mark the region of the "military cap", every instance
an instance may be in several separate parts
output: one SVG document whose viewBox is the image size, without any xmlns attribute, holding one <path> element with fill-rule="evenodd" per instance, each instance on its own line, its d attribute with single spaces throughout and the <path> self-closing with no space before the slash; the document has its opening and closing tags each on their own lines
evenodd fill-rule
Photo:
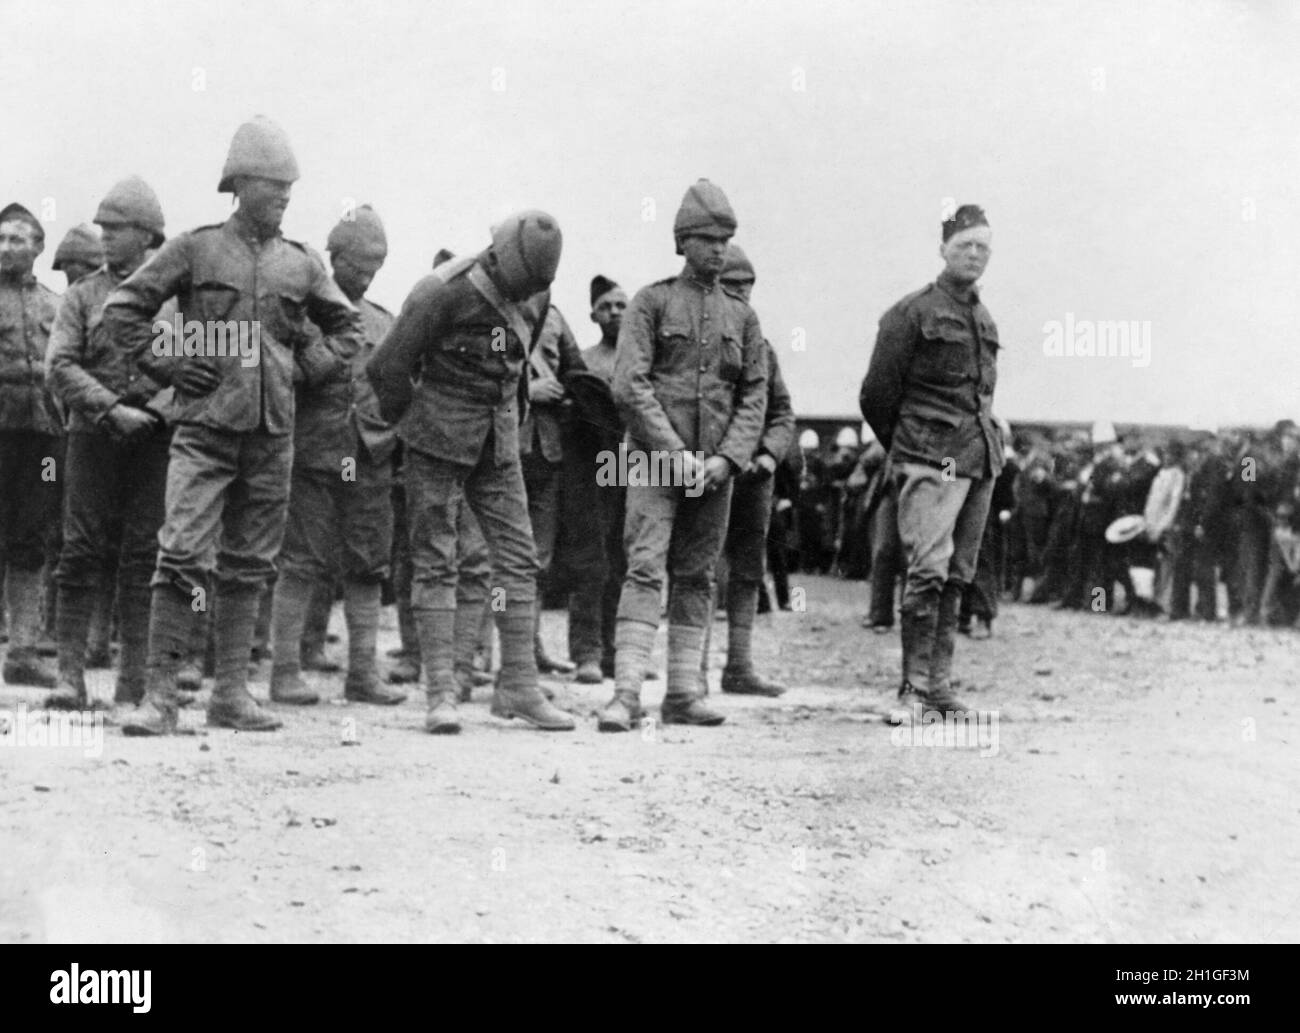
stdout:
<svg viewBox="0 0 1300 1033">
<path fill-rule="evenodd" d="M 594 309 L 598 300 L 606 294 L 620 286 L 613 280 L 599 274 L 592 279 L 590 286 L 590 305 Z"/>
<path fill-rule="evenodd" d="M 153 233 L 153 248 L 161 245 L 165 239 L 163 213 L 157 195 L 140 176 L 130 176 L 114 185 L 100 203 L 94 221 L 97 225 L 114 224 L 129 224 Z"/>
<path fill-rule="evenodd" d="M 371 206 L 361 205 L 346 216 L 332 229 L 327 239 L 327 250 L 331 255 L 341 251 L 351 250 L 381 258 L 387 256 L 387 242 L 382 222 Z"/>
<path fill-rule="evenodd" d="M 27 223 L 33 228 L 37 241 L 43 244 L 45 235 L 43 225 L 30 210 L 17 202 L 13 202 L 3 208 L 0 212 L 0 222 L 19 220 Z"/>
<path fill-rule="evenodd" d="M 62 271 L 66 262 L 77 262 L 97 267 L 104 262 L 101 241 L 93 226 L 83 223 L 70 229 L 56 249 L 52 266 L 54 271 Z"/>
<path fill-rule="evenodd" d="M 989 225 L 987 218 L 982 208 L 973 204 L 967 204 L 961 206 L 947 219 L 942 224 L 942 241 L 946 242 L 955 234 L 972 227 Z"/>
<path fill-rule="evenodd" d="M 735 214 L 722 190 L 707 179 L 700 179 L 686 191 L 674 220 L 674 237 L 677 244 L 677 253 L 682 254 L 680 243 L 683 237 L 694 235 L 717 237 L 729 237 L 735 234 L 738 224 Z"/>
</svg>

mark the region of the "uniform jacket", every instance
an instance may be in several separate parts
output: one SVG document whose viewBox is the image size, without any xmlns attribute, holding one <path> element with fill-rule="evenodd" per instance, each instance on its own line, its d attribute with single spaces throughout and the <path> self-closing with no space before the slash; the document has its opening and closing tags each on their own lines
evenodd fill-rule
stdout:
<svg viewBox="0 0 1300 1033">
<path fill-rule="evenodd" d="M 113 406 L 119 403 L 140 408 L 146 407 L 165 386 L 140 369 L 136 356 L 119 347 L 106 331 L 102 321 L 104 301 L 124 278 L 106 265 L 76 281 L 64 296 L 53 326 L 47 360 L 46 383 L 53 395 L 70 414 L 72 431 L 94 430 Z M 159 313 L 158 319 L 171 320 L 175 309 L 169 301 Z"/>
<path fill-rule="evenodd" d="M 530 381 L 539 378 L 538 372 L 533 368 L 535 363 L 542 362 L 554 377 L 560 378 L 575 370 L 585 370 L 586 366 L 571 330 L 563 316 L 552 304 L 547 310 L 545 322 L 534 347 L 534 353 L 526 367 Z M 520 427 L 521 454 L 528 454 L 538 449 L 549 462 L 558 462 L 563 458 L 565 429 L 564 416 L 565 406 L 562 402 L 554 404 L 531 403 Z"/>
<path fill-rule="evenodd" d="M 365 372 L 366 364 L 393 324 L 394 316 L 380 306 L 363 297 L 357 304 L 363 330 L 361 346 L 349 351 L 352 337 L 324 337 L 325 344 L 350 370 L 349 380 L 333 379 L 315 384 L 299 384 L 294 433 L 295 467 L 339 474 L 344 458 L 364 459 L 374 464 L 391 462 L 396 444 L 396 428 L 383 420 L 375 393 Z M 313 325 L 308 332 L 322 337 Z"/>
<path fill-rule="evenodd" d="M 528 341 L 522 341 L 469 279 L 472 263 L 446 282 L 438 275 L 426 276 L 413 288 L 387 337 L 368 362 L 366 371 L 375 389 L 384 419 L 401 420 L 400 433 L 405 445 L 430 456 L 465 465 L 477 463 L 490 434 L 493 440 L 493 460 L 498 466 L 518 461 L 520 412 L 525 403 L 521 399 L 520 384 Z M 413 383 L 407 371 L 406 356 L 418 355 L 418 369 Z M 526 319 L 531 315 L 528 305 L 518 306 Z"/>
<path fill-rule="evenodd" d="M 225 344 L 221 327 L 231 322 L 251 337 L 255 325 L 260 339 L 257 364 L 246 365 L 240 354 L 203 355 L 220 373 L 220 383 L 210 394 L 192 398 L 177 390 L 178 421 L 230 432 L 248 432 L 261 428 L 272 434 L 290 434 L 294 427 L 294 379 L 315 383 L 347 376 L 347 368 L 308 327 L 308 318 L 347 352 L 360 348 L 361 319 L 310 247 L 277 235 L 259 243 L 237 212 L 223 224 L 201 227 L 172 238 L 145 264 L 109 294 L 103 314 L 103 326 L 120 348 L 136 353 L 140 367 L 160 382 L 171 383 L 173 372 L 191 358 L 155 354 L 155 318 L 165 300 L 175 295 L 180 320 L 203 322 L 208 351 Z"/>
<path fill-rule="evenodd" d="M 992 412 L 999 345 L 996 325 L 974 289 L 961 289 L 942 274 L 936 282 L 902 299 L 882 316 L 874 351 L 860 391 L 861 414 L 896 461 L 918 462 L 943 468 L 946 458 L 955 462 L 955 476 L 979 478 L 996 476 L 1004 462 L 1003 442 Z"/>
<path fill-rule="evenodd" d="M 0 280 L 0 431 L 29 431 L 55 435 L 63 433 L 62 423 L 45 386 L 45 357 L 59 302 L 59 295 L 45 287 L 30 274 L 19 283 L 8 279 Z"/>
<path fill-rule="evenodd" d="M 755 313 L 744 300 L 716 284 L 704 285 L 686 272 L 679 276 L 660 281 L 638 291 L 624 315 L 619 335 L 613 387 L 614 399 L 627 426 L 629 445 L 646 450 L 678 451 L 682 449 L 726 457 L 735 472 L 744 469 L 755 455 L 763 432 L 768 390 L 767 350 Z"/>
</svg>

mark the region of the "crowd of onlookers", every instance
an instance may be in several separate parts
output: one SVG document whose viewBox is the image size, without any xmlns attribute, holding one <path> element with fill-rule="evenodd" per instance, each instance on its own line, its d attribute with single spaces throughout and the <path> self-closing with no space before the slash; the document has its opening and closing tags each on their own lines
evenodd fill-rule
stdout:
<svg viewBox="0 0 1300 1033">
<path fill-rule="evenodd" d="M 1003 425 L 1009 460 L 996 487 L 981 550 L 979 569 L 963 606 L 962 628 L 978 636 L 990 634 L 1000 598 L 1053 607 L 1169 619 L 1229 620 L 1241 625 L 1300 625 L 1300 428 L 1284 419 L 1268 431 L 1196 429 L 1121 433 L 1104 420 L 1087 431 L 1016 431 Z M 808 429 L 778 491 L 777 505 L 787 518 L 779 525 L 774 521 L 769 555 L 779 601 L 785 572 L 798 570 L 870 581 L 871 607 L 866 623 L 879 630 L 891 628 L 906 564 L 898 538 L 894 480 L 885 451 L 864 426 L 865 441 L 854 426 L 845 426 L 827 447 Z"/>
</svg>

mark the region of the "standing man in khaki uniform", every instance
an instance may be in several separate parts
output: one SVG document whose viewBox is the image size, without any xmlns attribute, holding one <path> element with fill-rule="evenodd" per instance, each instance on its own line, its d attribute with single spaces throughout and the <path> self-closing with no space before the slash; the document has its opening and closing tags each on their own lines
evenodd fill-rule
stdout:
<svg viewBox="0 0 1300 1033">
<path fill-rule="evenodd" d="M 353 337 L 327 338 L 325 343 L 350 368 L 350 377 L 299 389 L 295 418 L 293 470 L 288 519 L 273 602 L 273 659 L 271 699 L 286 704 L 313 704 L 318 697 L 301 682 L 301 642 L 306 614 L 322 584 L 332 585 L 336 567 L 342 566 L 349 658 L 344 694 L 350 701 L 392 705 L 405 700 L 405 693 L 384 688 L 377 675 L 376 646 L 382 581 L 388 576 L 392 530 L 392 464 L 397 431 L 380 417 L 374 394 L 363 368 L 392 325 L 393 315 L 363 296 L 387 257 L 387 241 L 382 222 L 372 208 L 362 205 L 334 227 L 326 241 L 336 285 L 361 314 L 364 336 L 361 347 L 350 353 L 344 350 Z"/>
<path fill-rule="evenodd" d="M 2 673 L 6 683 L 54 688 L 57 674 L 36 652 L 41 623 L 41 574 L 45 559 L 45 534 L 52 523 L 59 521 L 57 489 L 62 477 L 61 420 L 45 388 L 44 363 L 59 296 L 39 283 L 31 271 L 44 246 L 44 230 L 39 220 L 21 204 L 13 203 L 0 210 L 0 485 L 0 577 L 9 614 L 9 642 Z"/>
<path fill-rule="evenodd" d="M 106 333 L 101 317 L 105 300 L 164 240 L 164 215 L 155 193 L 141 178 L 132 176 L 116 184 L 101 202 L 94 221 L 103 228 L 105 265 L 73 284 L 64 298 L 52 330 L 47 383 L 71 417 L 66 464 L 64 539 L 56 576 L 58 587 L 57 623 L 59 683 L 47 706 L 79 709 L 88 705 L 84 674 L 88 638 L 93 615 L 105 590 L 105 557 L 118 550 L 117 577 L 122 656 L 114 703 L 136 706 L 144 696 L 150 604 L 150 579 L 156 559 L 158 531 L 164 517 L 169 435 L 161 402 L 154 403 L 163 386 L 138 368 L 135 358 Z M 168 304 L 161 317 L 170 320 L 173 310 Z"/>
<path fill-rule="evenodd" d="M 743 298 L 724 289 L 717 281 L 738 222 L 722 190 L 705 179 L 687 190 L 673 224 L 677 250 L 686 259 L 682 274 L 645 287 L 635 296 L 622 321 L 617 350 L 613 394 L 627 427 L 630 472 L 633 450 L 645 456 L 652 467 L 668 456 L 682 474 L 680 484 L 628 483 L 625 537 L 629 565 L 618 609 L 614 697 L 601 712 L 598 725 L 601 731 L 627 731 L 641 719 L 640 693 L 658 623 L 665 573 L 669 580 L 668 685 L 660 716 L 665 724 L 718 725 L 725 719 L 700 700 L 699 677 L 705 622 L 711 618 L 711 591 L 715 565 L 724 541 L 734 475 L 750 465 L 762 433 L 767 392 L 767 350 L 756 315 Z"/>
<path fill-rule="evenodd" d="M 784 694 L 785 688 L 759 674 L 753 667 L 751 647 L 753 626 L 764 581 L 768 531 L 772 513 L 775 471 L 793 445 L 795 425 L 791 396 L 781 375 L 775 351 L 767 341 L 768 385 L 763 432 L 752 460 L 735 478 L 723 554 L 725 575 L 719 582 L 727 618 L 727 658 L 721 684 L 723 693 L 775 697 Z M 736 244 L 728 247 L 727 260 L 719 278 L 721 285 L 749 302 L 756 276 L 752 263 Z M 708 653 L 713 621 L 706 621 L 701 671 L 704 691 L 707 691 Z"/>
<path fill-rule="evenodd" d="M 246 689 L 248 666 L 260 595 L 273 576 L 285 528 L 293 453 L 294 383 L 311 385 L 349 378 L 349 367 L 308 330 L 308 318 L 346 355 L 361 348 L 361 318 L 308 246 L 285 239 L 279 229 L 299 169 L 282 128 L 259 116 L 236 131 L 217 190 L 234 193 L 239 206 L 225 223 L 202 227 L 173 238 L 108 297 L 102 320 L 117 347 L 135 352 L 142 369 L 175 388 L 179 413 L 171 446 L 164 522 L 153 581 L 146 698 L 123 728 L 130 735 L 166 734 L 176 731 L 176 672 L 193 639 L 192 625 L 206 605 L 206 586 L 215 566 L 215 685 L 207 716 L 208 724 L 246 731 L 274 730 L 281 722 L 262 709 Z M 183 349 L 155 318 L 164 301 L 175 295 L 186 329 Z"/>
<path fill-rule="evenodd" d="M 413 605 L 427 681 L 426 730 L 435 735 L 460 731 L 456 702 L 460 694 L 455 672 L 459 514 L 463 504 L 471 507 L 489 544 L 492 560 L 492 606 L 501 642 L 501 670 L 491 709 L 496 716 L 521 718 L 544 730 L 572 730 L 573 719 L 550 703 L 539 686 L 534 646 L 537 563 L 519 457 L 519 413 L 526 400 L 520 378 L 537 329 L 537 314 L 524 301 L 549 288 L 559 263 L 562 236 L 555 220 L 544 212 L 528 211 L 511 216 L 493 230 L 491 245 L 480 254 L 448 261 L 414 287 L 392 329 L 367 366 L 385 420 L 403 420 L 402 437 L 407 448 L 405 475 L 414 569 Z"/>
<path fill-rule="evenodd" d="M 861 413 L 890 455 L 897 487 L 899 529 L 908 568 L 901 612 L 903 667 L 900 700 L 943 712 L 959 713 L 968 709 L 954 694 L 950 681 L 960 601 L 973 576 L 994 485 L 1004 461 L 1002 436 L 992 412 L 997 373 L 998 331 L 975 286 L 991 256 L 991 230 L 982 208 L 965 204 L 943 223 L 940 253 L 946 266 L 934 283 L 902 299 L 882 317 L 875 347 L 860 393 Z"/>
</svg>

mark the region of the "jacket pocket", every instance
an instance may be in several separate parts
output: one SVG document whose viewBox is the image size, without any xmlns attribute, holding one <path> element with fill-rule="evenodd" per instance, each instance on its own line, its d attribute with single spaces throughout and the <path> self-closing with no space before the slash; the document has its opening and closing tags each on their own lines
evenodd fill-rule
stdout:
<svg viewBox="0 0 1300 1033">
<path fill-rule="evenodd" d="M 739 380 L 743 371 L 744 359 L 743 347 L 739 339 L 725 334 L 720 340 L 719 371 L 721 378 L 725 381 L 733 383 Z"/>
</svg>

